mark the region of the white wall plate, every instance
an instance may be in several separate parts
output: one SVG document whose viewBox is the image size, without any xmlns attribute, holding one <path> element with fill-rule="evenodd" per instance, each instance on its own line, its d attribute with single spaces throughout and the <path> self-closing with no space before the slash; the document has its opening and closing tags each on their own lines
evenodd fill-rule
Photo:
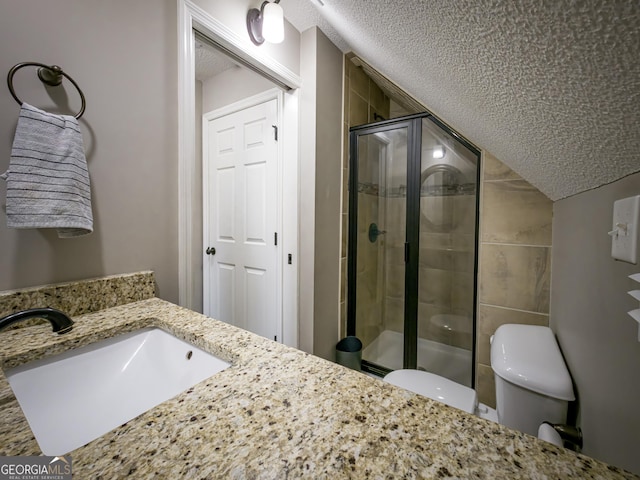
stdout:
<svg viewBox="0 0 640 480">
<path fill-rule="evenodd" d="M 619 260 L 634 264 L 637 264 L 638 226 L 640 219 L 640 195 L 614 201 L 613 218 L 613 230 L 609 233 L 612 238 L 612 247 L 611 254 L 613 258 Z"/>
</svg>

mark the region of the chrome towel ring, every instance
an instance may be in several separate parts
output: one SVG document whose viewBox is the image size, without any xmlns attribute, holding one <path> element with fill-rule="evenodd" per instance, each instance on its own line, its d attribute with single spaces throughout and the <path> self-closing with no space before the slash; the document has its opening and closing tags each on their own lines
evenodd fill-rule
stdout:
<svg viewBox="0 0 640 480">
<path fill-rule="evenodd" d="M 10 70 L 7 77 L 8 88 L 11 94 L 18 104 L 22 105 L 23 102 L 19 99 L 13 87 L 13 77 L 16 71 L 27 66 L 34 66 L 38 67 L 38 78 L 44 83 L 51 86 L 59 86 L 62 82 L 63 77 L 70 81 L 75 87 L 80 95 L 82 103 L 80 111 L 74 116 L 78 120 L 83 114 L 85 110 L 86 104 L 85 96 L 76 82 L 57 65 L 52 65 L 50 66 L 34 62 L 24 62 L 14 65 Z"/>
</svg>

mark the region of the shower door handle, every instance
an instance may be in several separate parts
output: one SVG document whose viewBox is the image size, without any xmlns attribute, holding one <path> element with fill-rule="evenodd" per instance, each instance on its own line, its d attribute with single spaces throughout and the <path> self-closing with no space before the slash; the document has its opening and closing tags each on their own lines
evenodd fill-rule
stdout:
<svg viewBox="0 0 640 480">
<path fill-rule="evenodd" d="M 378 229 L 378 227 L 376 223 L 371 223 L 368 230 L 368 238 L 371 243 L 375 243 L 376 240 L 379 235 L 382 235 L 386 233 L 386 231 L 382 231 Z"/>
</svg>

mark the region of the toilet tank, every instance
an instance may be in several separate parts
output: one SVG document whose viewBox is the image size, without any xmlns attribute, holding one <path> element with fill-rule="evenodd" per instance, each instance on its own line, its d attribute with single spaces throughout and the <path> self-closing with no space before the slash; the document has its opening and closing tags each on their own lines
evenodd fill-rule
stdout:
<svg viewBox="0 0 640 480">
<path fill-rule="evenodd" d="M 566 423 L 568 402 L 575 399 L 570 375 L 553 333 L 548 327 L 525 325 L 506 324 L 499 327 L 494 334 L 491 346 L 491 365 L 494 372 L 496 387 L 496 408 L 499 422 L 507 426 L 535 436 L 541 423 L 547 421 L 554 423 Z"/>
</svg>

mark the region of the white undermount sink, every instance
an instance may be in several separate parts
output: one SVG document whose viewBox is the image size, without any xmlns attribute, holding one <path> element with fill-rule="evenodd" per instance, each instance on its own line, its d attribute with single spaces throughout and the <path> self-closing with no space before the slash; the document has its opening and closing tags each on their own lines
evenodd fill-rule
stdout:
<svg viewBox="0 0 640 480">
<path fill-rule="evenodd" d="M 4 371 L 44 455 L 63 455 L 91 441 L 230 366 L 230 364 L 158 328 L 150 327 L 92 344 L 45 359 L 35 361 Z"/>
</svg>

